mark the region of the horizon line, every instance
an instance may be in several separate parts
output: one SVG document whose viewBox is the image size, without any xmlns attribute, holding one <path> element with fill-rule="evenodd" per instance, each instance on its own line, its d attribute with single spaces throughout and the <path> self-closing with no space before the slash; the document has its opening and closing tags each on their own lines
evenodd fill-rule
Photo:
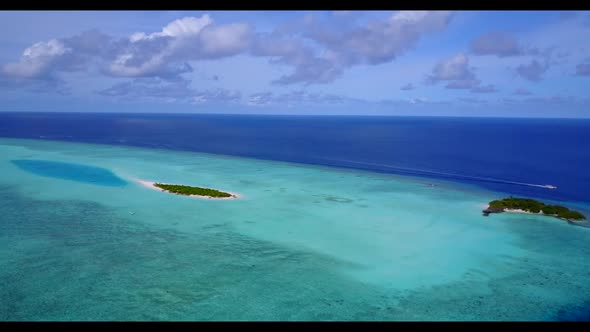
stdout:
<svg viewBox="0 0 590 332">
<path fill-rule="evenodd" d="M 90 111 L 4 111 L 0 110 L 0 113 L 22 114 L 39 113 L 74 114 L 104 114 L 139 115 L 224 115 L 262 116 L 290 116 L 313 117 L 408 117 L 431 118 L 479 118 L 502 119 L 556 119 L 579 120 L 590 120 L 590 116 L 586 117 L 564 117 L 548 116 L 542 117 L 512 116 L 492 116 L 484 115 L 480 116 L 466 115 L 412 115 L 390 114 L 302 114 L 268 113 L 213 113 L 191 112 L 132 112 Z"/>
</svg>

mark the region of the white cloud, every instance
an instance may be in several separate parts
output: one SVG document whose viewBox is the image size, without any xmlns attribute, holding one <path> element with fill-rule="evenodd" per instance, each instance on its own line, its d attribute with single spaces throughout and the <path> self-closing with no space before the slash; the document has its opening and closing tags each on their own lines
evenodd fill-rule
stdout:
<svg viewBox="0 0 590 332">
<path fill-rule="evenodd" d="M 251 27 L 247 24 L 239 23 L 216 25 L 208 14 L 197 17 L 186 17 L 172 21 L 158 32 L 151 33 L 137 32 L 126 38 L 118 39 L 102 34 L 97 31 L 89 31 L 73 37 L 61 39 L 55 39 L 35 44 L 25 50 L 19 62 L 5 64 L 0 68 L 3 75 L 17 78 L 46 79 L 50 76 L 61 71 L 83 71 L 94 65 L 99 67 L 104 74 L 117 77 L 158 77 L 178 80 L 179 76 L 192 70 L 189 61 L 224 57 L 248 51 L 250 44 Z"/>
<path fill-rule="evenodd" d="M 237 54 L 248 49 L 251 42 L 251 30 L 249 25 L 241 23 L 234 24 L 231 24 L 219 26 L 214 26 L 203 30 L 199 37 L 201 49 L 202 53 L 207 55 L 216 57 Z"/>
<path fill-rule="evenodd" d="M 129 38 L 131 42 L 135 42 L 143 40 L 149 40 L 162 37 L 166 37 L 183 38 L 198 35 L 203 28 L 213 23 L 213 20 L 206 14 L 199 17 L 186 17 L 179 19 L 173 21 L 164 27 L 161 32 L 152 33 L 148 35 L 143 32 L 134 33 Z"/>
<path fill-rule="evenodd" d="M 107 67 L 106 72 L 114 76 L 137 77 L 147 76 L 174 77 L 186 72 L 179 69 L 188 69 L 186 61 L 208 58 L 218 58 L 237 54 L 248 48 L 249 44 L 250 27 L 246 24 L 238 23 L 216 26 L 208 14 L 200 17 L 187 17 L 173 21 L 163 28 L 161 32 L 149 34 L 139 33 L 132 34 L 127 45 L 123 44 L 119 49 L 119 54 Z"/>
<path fill-rule="evenodd" d="M 176 37 L 187 37 L 196 35 L 200 33 L 203 28 L 213 23 L 213 21 L 209 15 L 205 14 L 198 18 L 196 17 L 187 17 L 173 21 L 163 28 L 162 33 L 167 36 Z"/>
<path fill-rule="evenodd" d="M 392 61 L 397 57 L 413 48 L 421 37 L 426 34 L 442 30 L 448 25 L 453 16 L 451 12 L 439 11 L 401 11 L 393 14 L 385 20 L 372 20 L 363 25 L 351 24 L 343 25 L 333 21 L 333 16 L 322 21 L 312 16 L 308 16 L 303 20 L 298 33 L 291 29 L 289 33 L 259 36 L 255 50 L 258 55 L 280 57 L 272 61 L 289 65 L 295 68 L 293 72 L 280 78 L 276 83 L 285 84 L 304 83 L 304 84 L 332 82 L 340 76 L 343 71 L 353 66 L 365 64 L 376 65 Z M 310 47 L 310 40 L 316 47 Z"/>
<path fill-rule="evenodd" d="M 24 50 L 24 51 L 18 63 L 9 63 L 2 66 L 2 72 L 6 75 L 18 78 L 32 78 L 47 75 L 50 70 L 52 65 L 60 59 L 64 55 L 72 51 L 71 49 L 66 47 L 61 41 L 54 39 L 47 42 L 39 42 Z"/>
<path fill-rule="evenodd" d="M 469 59 L 464 53 L 460 53 L 449 58 L 439 61 L 434 67 L 431 74 L 427 77 L 427 81 L 431 83 L 436 83 L 442 81 L 448 81 L 452 88 L 468 88 L 472 86 L 471 84 L 476 81 L 474 72 L 469 66 Z"/>
<path fill-rule="evenodd" d="M 323 31 L 309 33 L 310 37 L 338 55 L 341 60 L 348 64 L 364 63 L 369 64 L 378 64 L 390 61 L 415 46 L 416 42 L 425 34 L 442 30 L 449 24 L 453 13 L 444 11 L 401 11 L 393 14 L 387 21 L 370 21 L 364 26 L 358 26 L 348 30 L 340 30 L 337 25 Z"/>
<path fill-rule="evenodd" d="M 101 73 L 116 77 L 158 77 L 168 79 L 177 79 L 183 74 L 192 71 L 189 62 L 207 59 L 216 59 L 240 54 L 267 57 L 271 63 L 287 65 L 293 68 L 292 72 L 277 79 L 276 84 L 296 84 L 328 83 L 338 79 L 347 68 L 363 64 L 376 65 L 390 61 L 413 48 L 423 35 L 444 29 L 453 17 L 452 13 L 441 11 L 400 11 L 385 19 L 374 19 L 362 24 L 343 13 L 327 16 L 326 22 L 320 23 L 312 16 L 307 16 L 298 32 L 277 32 L 269 34 L 256 34 L 251 26 L 244 23 L 216 24 L 209 15 L 182 18 L 172 21 L 157 32 L 136 32 L 124 38 L 115 38 L 96 32 L 59 40 L 55 39 L 33 45 L 25 51 L 19 62 L 4 65 L 1 72 L 5 75 L 34 78 L 41 78 L 64 71 L 86 70 L 91 66 L 99 67 Z M 342 26 L 343 20 L 349 23 Z"/>
<path fill-rule="evenodd" d="M 490 84 L 483 86 L 480 79 L 477 78 L 473 68 L 469 66 L 469 57 L 462 52 L 451 57 L 442 60 L 437 63 L 432 70 L 431 74 L 427 76 L 426 83 L 431 84 L 436 84 L 440 82 L 447 82 L 444 88 L 451 89 L 460 89 L 469 90 L 473 93 L 493 93 L 498 91 L 495 86 Z"/>
</svg>

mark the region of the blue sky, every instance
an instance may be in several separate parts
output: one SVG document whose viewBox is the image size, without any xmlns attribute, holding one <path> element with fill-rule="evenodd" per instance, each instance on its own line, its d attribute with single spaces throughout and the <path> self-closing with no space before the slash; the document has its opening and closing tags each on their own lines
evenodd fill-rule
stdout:
<svg viewBox="0 0 590 332">
<path fill-rule="evenodd" d="M 206 113 L 285 114 L 490 116 L 512 117 L 590 117 L 590 12 L 514 11 L 325 11 L 204 11 L 19 12 L 0 12 L 0 111 L 187 112 Z"/>
</svg>

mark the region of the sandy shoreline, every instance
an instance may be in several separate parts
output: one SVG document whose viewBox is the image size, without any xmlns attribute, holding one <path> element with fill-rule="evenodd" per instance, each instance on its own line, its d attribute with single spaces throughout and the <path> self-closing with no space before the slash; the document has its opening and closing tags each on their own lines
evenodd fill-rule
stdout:
<svg viewBox="0 0 590 332">
<path fill-rule="evenodd" d="M 503 212 L 506 213 L 517 213 L 526 214 L 545 215 L 541 211 L 538 213 L 536 213 L 525 211 L 521 209 L 509 209 L 505 208 Z M 490 206 L 486 204 L 485 205 L 481 205 L 484 211 L 490 208 Z M 552 215 L 547 215 L 550 216 Z"/>
<path fill-rule="evenodd" d="M 243 196 L 239 194 L 227 191 L 225 191 L 233 196 L 229 197 L 213 197 L 194 195 L 184 195 L 176 194 L 176 195 L 184 196 L 194 198 L 200 199 L 215 200 L 230 200 L 235 199 L 242 198 Z M 148 181 L 135 178 L 131 178 L 133 181 L 149 189 L 156 190 L 161 192 L 165 192 L 171 194 L 175 194 L 167 191 L 161 188 L 155 186 L 155 182 Z"/>
<path fill-rule="evenodd" d="M 504 209 L 504 212 L 513 213 L 517 213 L 532 214 L 541 215 L 545 215 L 544 213 L 540 211 L 541 212 L 536 213 L 525 211 L 521 209 Z M 547 216 L 551 216 L 553 215 L 549 215 Z"/>
</svg>

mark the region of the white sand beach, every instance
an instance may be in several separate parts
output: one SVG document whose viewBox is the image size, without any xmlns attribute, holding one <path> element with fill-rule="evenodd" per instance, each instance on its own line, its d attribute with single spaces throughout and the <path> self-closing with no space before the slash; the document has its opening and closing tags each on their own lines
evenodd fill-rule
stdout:
<svg viewBox="0 0 590 332">
<path fill-rule="evenodd" d="M 525 211 L 521 209 L 505 209 L 504 212 L 512 213 L 516 213 L 533 214 L 544 215 L 543 212 L 533 213 L 534 212 Z"/>
</svg>

